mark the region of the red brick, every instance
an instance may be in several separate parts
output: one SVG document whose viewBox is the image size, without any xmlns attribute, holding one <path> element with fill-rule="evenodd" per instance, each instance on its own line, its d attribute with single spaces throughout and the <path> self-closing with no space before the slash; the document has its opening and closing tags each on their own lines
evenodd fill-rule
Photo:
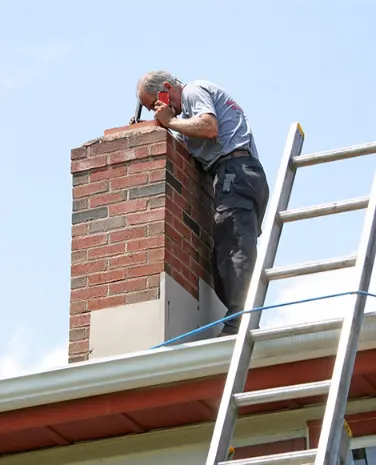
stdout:
<svg viewBox="0 0 376 465">
<path fill-rule="evenodd" d="M 136 124 L 107 129 L 104 131 L 104 135 L 107 136 L 113 134 L 123 133 L 127 131 L 132 131 L 139 130 L 139 128 L 150 127 L 157 127 L 155 126 L 161 127 L 158 121 L 156 120 L 147 120 Z M 123 140 L 125 139 L 121 139 L 119 140 Z"/>
<path fill-rule="evenodd" d="M 191 258 L 191 256 L 185 252 L 182 248 L 178 248 L 177 251 L 177 256 L 182 263 L 186 264 L 190 264 Z"/>
<path fill-rule="evenodd" d="M 72 291 L 74 289 L 84 288 L 87 287 L 87 277 L 85 276 L 80 276 L 82 277 L 77 277 L 71 278 L 71 287 Z"/>
<path fill-rule="evenodd" d="M 128 215 L 127 220 L 129 225 L 141 224 L 142 223 L 147 223 L 164 219 L 165 215 L 165 208 L 161 208 L 163 209 L 157 209 L 140 213 Z"/>
<path fill-rule="evenodd" d="M 78 250 L 80 251 L 75 251 L 71 253 L 71 263 L 79 263 L 85 261 L 87 258 L 87 250 Z"/>
<path fill-rule="evenodd" d="M 148 171 L 160 169 L 165 167 L 166 165 L 166 159 L 164 158 L 162 159 L 156 159 L 148 161 L 132 163 L 128 168 L 128 172 L 131 174 L 136 173 L 140 173 Z"/>
<path fill-rule="evenodd" d="M 132 187 L 145 184 L 148 182 L 148 178 L 147 174 L 141 173 L 143 174 L 137 174 L 120 177 L 111 181 L 111 189 L 112 191 L 125 188 Z"/>
<path fill-rule="evenodd" d="M 117 151 L 124 150 L 128 148 L 128 140 L 125 138 L 119 138 L 111 141 L 107 141 L 100 143 L 91 145 L 90 148 L 90 156 L 94 156 L 102 154 L 106 154 Z"/>
<path fill-rule="evenodd" d="M 84 340 L 86 341 L 79 341 L 73 342 L 69 344 L 69 354 L 78 354 L 84 352 L 88 352 L 89 350 L 89 340 Z"/>
<path fill-rule="evenodd" d="M 175 204 L 179 205 L 182 209 L 188 213 L 190 213 L 192 206 L 193 205 L 189 203 L 186 198 L 181 195 L 176 191 L 174 189 L 173 194 L 173 199 L 175 203 Z"/>
<path fill-rule="evenodd" d="M 86 249 L 88 248 L 106 244 L 108 240 L 108 236 L 105 232 L 105 234 L 91 235 L 84 237 L 74 238 L 72 241 L 72 250 L 79 250 Z"/>
<path fill-rule="evenodd" d="M 166 171 L 165 169 L 161 169 L 161 170 L 152 171 L 148 174 L 148 178 L 149 182 L 155 182 L 165 180 L 166 176 Z"/>
<path fill-rule="evenodd" d="M 104 257 L 121 254 L 125 252 L 125 244 L 123 243 L 116 243 L 118 244 L 113 244 L 101 247 L 97 247 L 89 250 L 88 253 L 88 259 Z"/>
<path fill-rule="evenodd" d="M 136 292 L 128 294 L 125 296 L 125 300 L 126 304 L 133 304 L 147 301 L 152 300 L 158 299 L 158 289 L 154 289 L 152 290 L 148 290 Z"/>
<path fill-rule="evenodd" d="M 90 181 L 93 182 L 103 180 L 112 180 L 110 179 L 121 177 L 126 175 L 127 167 L 124 165 L 115 167 L 111 166 L 107 167 L 107 169 L 96 171 L 90 173 Z"/>
<path fill-rule="evenodd" d="M 166 233 L 168 237 L 169 237 L 179 246 L 180 246 L 182 242 L 182 238 L 180 234 L 171 226 L 167 223 L 166 222 L 165 229 Z"/>
<path fill-rule="evenodd" d="M 178 282 L 181 286 L 189 292 L 190 292 L 191 284 L 187 279 L 175 270 L 173 270 L 172 276 L 174 280 Z"/>
<path fill-rule="evenodd" d="M 203 259 L 205 258 L 200 257 L 200 264 L 204 270 L 210 270 L 210 264 L 209 260 Z"/>
<path fill-rule="evenodd" d="M 110 156 L 109 154 L 109 162 L 111 165 L 114 164 L 123 163 L 128 161 L 133 160 L 137 157 L 133 149 L 127 149 L 125 150 L 119 151 L 111 154 Z"/>
<path fill-rule="evenodd" d="M 180 244 L 173 240 L 168 236 L 166 236 L 165 241 L 165 245 L 166 249 L 174 253 L 175 253 L 176 250 L 181 247 L 181 244 Z"/>
<path fill-rule="evenodd" d="M 174 170 L 174 177 L 179 181 L 180 181 L 183 186 L 190 186 L 191 184 L 189 177 L 187 175 L 183 173 L 183 171 L 178 168 L 177 168 L 175 169 Z"/>
<path fill-rule="evenodd" d="M 157 249 L 148 251 L 148 262 L 155 262 L 162 261 L 164 258 L 165 254 L 165 250 L 164 248 L 161 248 Z"/>
<path fill-rule="evenodd" d="M 129 252 L 133 252 L 150 249 L 161 247 L 164 245 L 164 236 L 160 235 L 158 236 L 150 237 L 128 241 L 127 246 L 127 251 Z"/>
<path fill-rule="evenodd" d="M 147 257 L 147 256 L 146 252 L 141 252 L 139 253 L 135 253 L 127 255 L 123 255 L 115 258 L 110 259 L 109 263 L 109 267 L 110 269 L 126 267 L 130 265 L 140 264 L 142 263 L 146 263 Z"/>
<path fill-rule="evenodd" d="M 91 300 L 88 301 L 88 310 L 92 311 L 106 308 L 110 308 L 122 305 L 126 304 L 125 303 L 125 296 L 123 295 L 114 295 L 116 296 L 112 296 L 99 299 Z"/>
<path fill-rule="evenodd" d="M 121 191 L 117 193 L 108 193 L 96 196 L 93 197 L 89 199 L 89 204 L 90 208 L 95 208 L 93 207 L 101 206 L 117 202 L 124 200 L 124 195 Z"/>
<path fill-rule="evenodd" d="M 175 148 L 175 154 L 181 159 L 185 161 L 192 162 L 193 162 L 192 158 L 189 153 L 183 145 L 176 141 Z"/>
<path fill-rule="evenodd" d="M 116 281 L 119 281 L 125 278 L 125 270 L 123 269 L 117 269 L 119 270 L 108 271 L 103 273 L 95 274 L 92 275 L 88 277 L 88 282 L 89 286 L 93 285 L 102 284 L 108 283 Z"/>
<path fill-rule="evenodd" d="M 72 178 L 72 182 L 74 187 L 80 185 L 87 184 L 89 181 L 89 177 L 88 173 L 80 173 L 78 174 L 74 174 Z"/>
<path fill-rule="evenodd" d="M 172 201 L 169 197 L 166 197 L 166 206 L 165 204 L 166 211 L 166 215 L 167 217 L 169 213 L 170 214 L 174 215 L 177 219 L 182 220 L 183 216 L 183 212 L 182 207 Z"/>
<path fill-rule="evenodd" d="M 78 224 L 72 226 L 72 237 L 80 236 L 88 234 L 87 233 L 87 224 Z"/>
<path fill-rule="evenodd" d="M 110 284 L 109 289 L 109 293 L 112 294 L 118 294 L 130 292 L 139 290 L 146 289 L 147 282 L 147 278 L 146 277 L 144 278 L 140 278 L 128 280 L 112 284 Z"/>
<path fill-rule="evenodd" d="M 161 281 L 161 276 L 158 274 L 154 274 L 156 275 L 150 276 L 148 278 L 147 283 L 147 287 L 157 287 L 159 286 Z"/>
<path fill-rule="evenodd" d="M 182 168 L 184 173 L 190 178 L 194 180 L 199 183 L 200 183 L 200 174 L 198 170 L 193 166 L 192 161 L 193 160 L 188 161 L 184 160 L 183 166 Z M 209 185 L 212 186 L 212 184 Z"/>
<path fill-rule="evenodd" d="M 180 233 L 183 237 L 190 241 L 192 236 L 192 232 L 190 228 L 185 225 L 181 220 L 176 218 L 177 217 L 172 217 L 172 227 L 176 229 L 176 231 Z"/>
<path fill-rule="evenodd" d="M 80 159 L 88 157 L 87 156 L 87 152 L 86 147 L 80 147 L 71 150 L 71 160 L 76 160 Z"/>
<path fill-rule="evenodd" d="M 79 198 L 87 196 L 91 196 L 91 195 L 108 191 L 109 186 L 108 181 L 100 181 L 98 182 L 92 183 L 82 186 L 78 186 L 73 188 L 73 198 Z"/>
<path fill-rule="evenodd" d="M 88 328 L 74 328 L 76 329 L 71 329 L 69 333 L 69 341 L 81 341 L 87 339 L 88 337 L 89 331 L 88 333 Z"/>
<path fill-rule="evenodd" d="M 173 193 L 174 189 L 168 184 L 166 184 L 165 195 L 171 199 L 173 199 Z"/>
<path fill-rule="evenodd" d="M 160 196 L 162 197 L 154 197 L 148 200 L 148 209 L 152 209 L 164 207 L 166 202 L 166 197 L 164 196 Z"/>
<path fill-rule="evenodd" d="M 157 223 L 153 223 L 148 225 L 148 235 L 152 236 L 154 235 L 163 234 L 165 231 L 165 223 L 163 222 L 159 222 Z"/>
<path fill-rule="evenodd" d="M 80 276 L 98 272 L 105 271 L 107 267 L 107 260 L 103 259 L 101 260 L 93 261 L 86 263 L 74 265 L 71 268 L 71 275 L 74 276 Z"/>
<path fill-rule="evenodd" d="M 103 167 L 107 165 L 107 156 L 104 155 L 86 159 L 81 161 L 72 161 L 71 166 L 71 173 L 73 173 L 90 170 L 91 169 Z"/>
<path fill-rule="evenodd" d="M 150 154 L 153 156 L 159 155 L 163 155 L 167 154 L 167 143 L 166 141 L 162 141 L 164 142 L 155 143 L 150 146 Z"/>
<path fill-rule="evenodd" d="M 167 149 L 168 158 L 172 161 L 174 166 L 179 166 L 177 167 L 183 168 L 184 164 L 184 159 L 180 155 L 176 153 L 170 144 L 168 144 Z"/>
<path fill-rule="evenodd" d="M 86 354 L 77 355 L 73 356 L 70 356 L 68 360 L 69 363 L 76 363 L 86 361 L 89 359 L 88 354 L 88 353 Z"/>
<path fill-rule="evenodd" d="M 137 159 L 147 158 L 149 155 L 148 147 L 146 146 L 142 146 L 144 147 L 139 147 L 121 151 L 114 153 L 110 155 L 110 164 L 125 163 L 123 162 L 131 161 Z"/>
<path fill-rule="evenodd" d="M 147 264 L 138 266 L 128 267 L 127 270 L 127 276 L 128 278 L 132 278 L 153 275 L 151 274 L 156 274 L 164 271 L 164 263 L 154 263 L 152 264 Z"/>
<path fill-rule="evenodd" d="M 155 130 L 141 131 L 135 131 L 130 133 L 129 146 L 131 147 L 149 145 L 153 143 L 161 141 L 166 139 L 166 129 L 153 129 Z"/>
<path fill-rule="evenodd" d="M 205 223 L 209 223 L 211 219 L 209 216 L 209 212 L 203 212 L 202 210 L 200 211 L 197 209 L 193 207 L 191 209 L 191 213 L 190 215 L 194 221 L 200 225 L 205 225 Z"/>
<path fill-rule="evenodd" d="M 105 285 L 83 289 L 79 289 L 71 291 L 71 300 L 74 301 L 86 300 L 101 297 L 105 297 L 108 293 L 108 287 L 109 286 Z"/>
<path fill-rule="evenodd" d="M 109 208 L 109 214 L 110 216 L 114 216 L 127 213 L 139 211 L 146 210 L 147 204 L 147 200 L 145 199 L 137 199 L 135 200 L 131 200 L 122 202 L 118 204 L 112 205 Z M 129 223 L 127 224 L 131 224 L 133 223 Z"/>
<path fill-rule="evenodd" d="M 196 284 L 198 279 L 196 275 L 192 272 L 190 268 L 188 268 L 189 264 L 189 261 L 187 267 L 185 263 L 182 263 L 182 274 L 184 278 L 192 284 Z"/>
<path fill-rule="evenodd" d="M 200 241 L 198 249 L 201 256 L 206 260 L 210 260 L 211 251 L 210 250 L 208 246 L 201 241 Z"/>
<path fill-rule="evenodd" d="M 127 241 L 131 239 L 137 239 L 135 238 L 145 237 L 147 234 L 147 226 L 137 226 L 139 227 L 128 228 L 117 231 L 110 233 L 110 241 L 111 243 L 123 241 Z"/>
<path fill-rule="evenodd" d="M 142 146 L 134 148 L 135 155 L 137 159 L 145 158 L 149 156 L 149 151 L 148 146 Z"/>
<path fill-rule="evenodd" d="M 199 260 L 199 254 L 197 250 L 194 246 L 192 246 L 190 242 L 188 240 L 184 239 L 182 242 L 182 246 L 181 247 L 182 251 L 191 257 L 192 259 Z"/>
<path fill-rule="evenodd" d="M 165 259 L 167 263 L 171 266 L 171 269 L 177 271 L 175 272 L 180 272 L 182 268 L 182 264 L 181 264 L 180 260 L 178 260 L 176 256 L 173 255 L 170 251 L 166 249 L 165 254 Z"/>
<path fill-rule="evenodd" d="M 82 314 L 72 315 L 70 318 L 70 328 L 75 328 L 87 326 L 90 324 L 90 313 L 84 313 L 86 314 Z"/>
<path fill-rule="evenodd" d="M 76 302 L 71 302 L 70 305 L 70 313 L 73 314 L 78 314 L 86 311 L 87 307 L 87 302 L 85 301 L 80 301 Z"/>
</svg>

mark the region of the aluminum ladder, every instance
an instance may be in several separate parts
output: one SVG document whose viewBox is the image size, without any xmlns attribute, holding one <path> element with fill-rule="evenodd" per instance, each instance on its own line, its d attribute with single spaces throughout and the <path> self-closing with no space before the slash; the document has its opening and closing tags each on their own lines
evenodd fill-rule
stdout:
<svg viewBox="0 0 376 465">
<path fill-rule="evenodd" d="M 206 465 L 250 465 L 295 464 L 335 465 L 346 463 L 346 430 L 344 418 L 366 301 L 375 257 L 376 241 L 376 175 L 374 180 L 370 197 L 353 199 L 292 210 L 287 210 L 297 168 L 340 160 L 376 153 L 376 142 L 313 154 L 301 155 L 304 138 L 304 134 L 299 124 L 295 122 L 290 128 L 264 228 L 265 239 L 259 251 L 247 298 L 246 309 L 263 307 L 269 281 L 355 266 L 354 289 L 365 292 L 353 294 L 350 298 L 350 305 L 344 318 L 335 324 L 331 320 L 283 328 L 259 329 L 261 310 L 243 314 L 236 340 L 207 458 Z M 269 402 L 313 396 L 328 394 L 319 443 L 317 449 L 238 460 L 228 461 L 228 455 L 239 407 Z M 333 373 L 331 380 L 243 393 L 254 346 L 256 341 L 326 330 L 341 327 L 341 331 Z M 357 255 L 289 266 L 273 268 L 279 242 L 284 223 L 361 209 L 367 210 Z"/>
</svg>

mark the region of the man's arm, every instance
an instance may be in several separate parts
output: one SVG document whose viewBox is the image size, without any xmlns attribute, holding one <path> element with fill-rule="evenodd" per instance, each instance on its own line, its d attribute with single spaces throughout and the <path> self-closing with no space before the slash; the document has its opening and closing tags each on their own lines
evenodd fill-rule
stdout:
<svg viewBox="0 0 376 465">
<path fill-rule="evenodd" d="M 212 97 L 206 88 L 196 85 L 191 85 L 185 88 L 185 93 L 184 97 L 186 113 L 187 117 L 182 119 L 176 118 L 172 109 L 168 107 L 161 102 L 157 102 L 155 110 L 155 117 L 160 121 L 162 125 L 189 137 L 199 138 L 212 139 L 218 136 L 218 122 L 216 116 L 216 111 Z"/>
<path fill-rule="evenodd" d="M 218 136 L 218 125 L 217 120 L 214 115 L 208 114 L 201 114 L 203 115 L 193 117 L 186 119 L 172 118 L 168 123 L 167 127 L 174 131 L 178 132 L 189 137 L 202 138 L 212 139 Z"/>
</svg>

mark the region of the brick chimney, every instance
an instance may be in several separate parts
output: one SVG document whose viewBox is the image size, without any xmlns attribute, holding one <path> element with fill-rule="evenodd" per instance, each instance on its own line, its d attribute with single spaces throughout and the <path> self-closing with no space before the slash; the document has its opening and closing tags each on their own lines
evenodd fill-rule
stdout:
<svg viewBox="0 0 376 465">
<path fill-rule="evenodd" d="M 128 127 L 106 130 L 103 136 L 71 151 L 71 171 L 73 178 L 72 248 L 69 358 L 71 362 L 147 349 L 168 339 L 201 326 L 223 316 L 224 311 L 212 290 L 210 263 L 212 240 L 212 190 L 211 179 L 200 171 L 188 153 L 170 133 L 152 122 L 147 122 Z M 189 339 L 196 340 L 214 336 L 220 329 L 214 329 Z"/>
</svg>

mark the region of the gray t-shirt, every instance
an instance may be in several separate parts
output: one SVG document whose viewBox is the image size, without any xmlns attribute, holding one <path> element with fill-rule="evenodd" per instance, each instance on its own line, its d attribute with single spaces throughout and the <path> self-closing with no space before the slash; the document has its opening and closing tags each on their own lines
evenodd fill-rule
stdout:
<svg viewBox="0 0 376 465">
<path fill-rule="evenodd" d="M 202 80 L 195 80 L 185 85 L 182 92 L 182 118 L 189 118 L 209 113 L 217 117 L 218 125 L 218 135 L 216 139 L 206 139 L 190 137 L 183 135 L 183 140 L 192 156 L 198 160 L 202 165 L 204 170 L 208 171 L 211 167 L 219 158 L 239 149 L 247 149 L 252 155 L 258 159 L 258 155 L 251 129 L 243 110 L 225 90 L 218 86 L 210 82 Z"/>
</svg>

